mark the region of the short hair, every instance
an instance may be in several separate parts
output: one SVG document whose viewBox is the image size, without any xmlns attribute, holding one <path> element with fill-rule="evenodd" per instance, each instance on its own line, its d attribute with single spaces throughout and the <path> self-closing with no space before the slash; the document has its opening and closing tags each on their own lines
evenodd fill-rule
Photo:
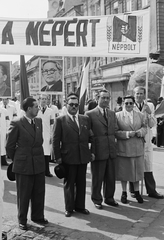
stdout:
<svg viewBox="0 0 164 240">
<path fill-rule="evenodd" d="M 37 102 L 35 101 L 37 100 L 32 97 L 27 97 L 27 98 L 23 100 L 22 105 L 22 107 L 25 112 L 27 112 L 28 108 L 29 107 L 33 107 L 34 106 L 34 102 Z"/>
<path fill-rule="evenodd" d="M 122 103 L 122 97 L 119 96 L 116 101 L 119 105 L 120 104 Z"/>
<path fill-rule="evenodd" d="M 60 63 L 58 61 L 52 60 L 49 60 L 45 61 L 42 65 L 43 68 L 45 64 L 48 63 L 54 63 L 57 69 L 61 72 L 62 71 L 62 67 Z"/>
<path fill-rule="evenodd" d="M 0 68 L 2 71 L 3 75 L 7 75 L 7 68 L 2 64 L 0 64 Z"/>
<path fill-rule="evenodd" d="M 133 91 L 135 94 L 136 90 L 143 90 L 145 95 L 146 93 L 146 89 L 142 86 L 138 86 L 134 88 Z"/>
<path fill-rule="evenodd" d="M 101 92 L 108 93 L 110 96 L 110 92 L 106 89 L 101 89 L 99 92 L 99 97 L 101 93 Z"/>
<path fill-rule="evenodd" d="M 71 99 L 77 99 L 79 103 L 79 98 L 78 94 L 77 94 L 73 92 L 72 92 L 67 95 L 67 99 L 66 102 L 69 103 L 67 102 Z"/>
<path fill-rule="evenodd" d="M 123 98 L 125 102 L 125 99 L 132 99 L 133 103 L 135 102 L 135 99 L 133 95 L 127 95 Z"/>
</svg>

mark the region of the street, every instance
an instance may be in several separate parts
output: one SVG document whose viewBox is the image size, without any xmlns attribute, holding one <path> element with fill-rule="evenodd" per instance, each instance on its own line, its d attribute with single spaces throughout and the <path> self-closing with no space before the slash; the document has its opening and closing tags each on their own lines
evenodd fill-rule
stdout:
<svg viewBox="0 0 164 240">
<path fill-rule="evenodd" d="M 91 180 L 90 167 L 88 164 L 87 179 L 86 202 L 86 207 L 90 212 L 89 216 L 78 213 L 74 213 L 70 218 L 66 218 L 64 214 L 64 198 L 62 180 L 60 180 L 55 176 L 52 178 L 46 178 L 46 188 L 45 211 L 45 218 L 49 219 L 49 224 L 44 227 L 36 224 L 30 221 L 30 211 L 28 215 L 28 231 L 23 231 L 18 228 L 17 218 L 16 195 L 16 191 L 15 182 L 11 182 L 7 179 L 6 172 L 6 167 L 2 167 L 2 172 L 4 179 L 5 188 L 4 197 L 3 226 L 3 230 L 7 232 L 8 239 L 33 239 L 37 240 L 42 239 L 64 239 L 71 240 L 75 239 L 86 240 L 101 240 L 114 239 L 121 240 L 140 239 L 145 240 L 164 239 L 164 200 L 159 200 L 147 197 L 144 186 L 143 193 L 144 203 L 140 204 L 128 194 L 128 200 L 131 201 L 127 204 L 123 204 L 119 201 L 122 193 L 120 182 L 116 182 L 116 187 L 115 200 L 119 202 L 119 208 L 110 207 L 103 203 L 103 209 L 99 210 L 95 208 L 90 198 L 91 194 L 90 188 L 91 186 Z M 154 148 L 154 174 L 157 185 L 157 191 L 164 194 L 164 184 L 163 180 L 164 166 L 164 150 L 160 148 L 161 149 Z M 54 176 L 54 164 L 50 163 L 51 172 Z"/>
</svg>

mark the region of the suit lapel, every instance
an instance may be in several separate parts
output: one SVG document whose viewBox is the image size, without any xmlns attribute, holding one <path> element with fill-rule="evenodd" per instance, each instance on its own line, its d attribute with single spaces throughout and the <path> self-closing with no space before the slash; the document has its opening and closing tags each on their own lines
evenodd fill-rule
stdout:
<svg viewBox="0 0 164 240">
<path fill-rule="evenodd" d="M 67 122 L 70 127 L 74 129 L 72 130 L 74 130 L 79 133 L 79 129 L 78 128 L 71 118 L 67 115 Z"/>
<path fill-rule="evenodd" d="M 22 125 L 33 138 L 35 138 L 35 132 L 33 128 L 26 118 L 24 117 L 21 119 Z"/>
<path fill-rule="evenodd" d="M 134 127 L 129 118 L 128 115 L 127 116 L 123 110 L 123 117 L 124 121 L 127 126 L 130 126 L 131 129 L 134 130 Z M 133 115 L 133 124 L 134 122 L 134 113 Z"/>
<path fill-rule="evenodd" d="M 98 120 L 102 123 L 107 126 L 107 123 L 104 118 L 99 108 L 97 107 L 96 111 L 97 109 L 97 114 Z M 108 119 L 108 115 L 107 113 L 107 117 Z"/>
</svg>

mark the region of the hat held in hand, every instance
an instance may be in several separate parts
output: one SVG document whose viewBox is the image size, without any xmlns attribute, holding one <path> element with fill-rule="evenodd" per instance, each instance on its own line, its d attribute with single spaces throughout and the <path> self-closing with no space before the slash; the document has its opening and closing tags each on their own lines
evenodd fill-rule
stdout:
<svg viewBox="0 0 164 240">
<path fill-rule="evenodd" d="M 7 176 L 10 181 L 15 181 L 15 174 L 16 173 L 12 172 L 13 163 L 12 163 L 8 166 L 7 171 Z"/>
<path fill-rule="evenodd" d="M 66 172 L 65 168 L 63 164 L 57 164 L 59 165 L 55 166 L 54 171 L 56 175 L 59 179 L 65 178 L 66 176 Z"/>
</svg>

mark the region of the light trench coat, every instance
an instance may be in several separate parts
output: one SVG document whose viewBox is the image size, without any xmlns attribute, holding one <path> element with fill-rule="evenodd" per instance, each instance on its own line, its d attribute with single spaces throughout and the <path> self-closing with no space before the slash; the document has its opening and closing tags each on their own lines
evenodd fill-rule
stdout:
<svg viewBox="0 0 164 240">
<path fill-rule="evenodd" d="M 53 124 L 51 123 L 54 123 L 54 115 L 53 110 L 47 107 L 44 113 L 44 115 L 40 109 L 37 116 L 38 118 L 39 116 L 42 120 L 43 130 L 43 145 L 44 155 L 49 155 L 47 156 L 51 155 L 52 147 L 51 141 L 52 137 L 52 132 Z"/>
<path fill-rule="evenodd" d="M 7 110 L 4 108 L 0 107 L 0 128 L 1 138 L 0 136 L 1 144 L 1 156 L 6 155 L 6 147 L 5 149 L 6 143 L 6 136 L 9 126 L 9 118 Z"/>
<path fill-rule="evenodd" d="M 147 104 L 149 107 L 151 111 L 151 115 L 149 116 L 146 112 L 145 108 L 146 108 L 144 104 L 141 112 L 144 114 L 145 120 L 149 121 L 148 122 L 147 127 L 147 133 L 145 137 L 145 149 L 144 153 L 145 167 L 144 171 L 147 172 L 152 172 L 153 170 L 153 146 L 151 141 L 153 136 L 152 129 L 156 124 L 156 119 L 154 115 L 154 111 L 155 109 L 153 103 L 147 102 Z M 139 111 L 138 107 L 135 105 L 134 104 L 134 109 L 135 111 Z"/>
<path fill-rule="evenodd" d="M 2 234 L 2 222 L 3 208 L 3 200 L 4 186 L 4 182 L 2 178 L 2 174 L 1 169 L 0 167 L 0 240 L 1 240 Z M 1 136 L 1 131 L 0 134 Z M 1 144 L 1 139 L 0 142 Z"/>
</svg>

